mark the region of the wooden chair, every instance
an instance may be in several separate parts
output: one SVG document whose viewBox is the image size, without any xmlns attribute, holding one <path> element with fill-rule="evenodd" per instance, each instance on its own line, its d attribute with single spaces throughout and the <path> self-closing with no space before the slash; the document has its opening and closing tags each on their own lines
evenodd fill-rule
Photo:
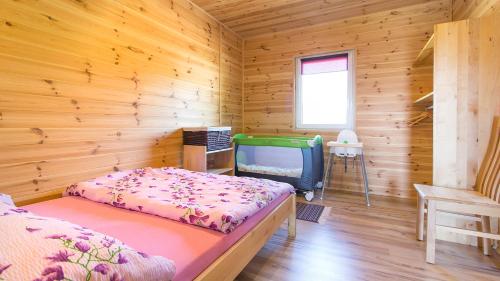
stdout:
<svg viewBox="0 0 500 281">
<path fill-rule="evenodd" d="M 437 229 L 441 229 L 452 232 L 461 234 L 470 235 L 482 238 L 484 255 L 489 255 L 490 239 L 500 240 L 500 235 L 490 233 L 490 217 L 500 217 L 500 178 L 499 174 L 500 166 L 500 116 L 494 118 L 493 126 L 487 151 L 481 165 L 476 181 L 476 190 L 472 190 L 449 188 L 415 184 L 415 188 L 418 193 L 417 240 L 423 240 L 425 207 L 427 206 L 426 254 L 426 261 L 429 263 L 435 263 L 435 247 L 436 233 Z M 470 216 L 480 217 L 481 229 L 477 231 L 447 226 L 436 224 L 436 211 L 451 213 L 463 214 Z"/>
</svg>

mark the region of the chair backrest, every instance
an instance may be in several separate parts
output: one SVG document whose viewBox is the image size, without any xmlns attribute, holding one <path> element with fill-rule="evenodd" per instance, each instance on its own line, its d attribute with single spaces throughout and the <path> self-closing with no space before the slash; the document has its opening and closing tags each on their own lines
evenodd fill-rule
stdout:
<svg viewBox="0 0 500 281">
<path fill-rule="evenodd" d="M 500 203 L 500 192 L 499 188 L 500 182 L 500 172 L 499 174 L 500 166 L 500 116 L 496 116 L 494 119 L 490 138 L 487 150 L 481 165 L 476 181 L 476 189 L 482 194 L 490 198 L 499 203 Z"/>
<path fill-rule="evenodd" d="M 350 130 L 341 130 L 337 138 L 337 142 L 340 143 L 350 143 L 348 144 L 358 143 L 358 139 L 356 134 L 354 131 Z M 345 148 L 335 147 L 334 150 L 335 154 L 340 157 L 353 157 L 360 154 L 360 150 L 357 148 Z"/>
</svg>

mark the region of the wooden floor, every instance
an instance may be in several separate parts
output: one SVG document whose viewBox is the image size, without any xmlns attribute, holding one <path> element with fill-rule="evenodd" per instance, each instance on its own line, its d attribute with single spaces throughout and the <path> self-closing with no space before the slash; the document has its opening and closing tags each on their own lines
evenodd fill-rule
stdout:
<svg viewBox="0 0 500 281">
<path fill-rule="evenodd" d="M 368 208 L 364 205 L 363 196 L 344 193 L 327 194 L 323 204 L 331 208 L 323 223 L 314 223 L 298 220 L 297 229 L 297 239 L 288 241 L 285 225 L 278 231 L 238 277 L 238 281 L 253 280 L 309 280 L 313 281 L 326 280 L 459 280 L 500 280 L 500 255 L 496 254 L 486 258 L 477 248 L 442 241 L 438 241 L 436 265 L 425 264 L 425 242 L 415 241 L 415 223 L 416 213 L 414 203 L 408 200 L 389 199 L 384 197 L 372 197 L 372 207 Z M 314 202 L 321 204 L 320 199 Z"/>
</svg>

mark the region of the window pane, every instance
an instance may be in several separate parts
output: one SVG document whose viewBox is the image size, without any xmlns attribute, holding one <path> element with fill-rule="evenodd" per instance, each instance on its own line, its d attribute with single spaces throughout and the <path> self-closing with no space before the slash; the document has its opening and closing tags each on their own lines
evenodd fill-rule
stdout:
<svg viewBox="0 0 500 281">
<path fill-rule="evenodd" d="M 322 73 L 318 74 L 302 75 L 302 123 L 305 125 L 309 124 L 324 125 L 338 124 L 342 125 L 347 124 L 348 100 L 348 71 L 338 71 L 336 72 Z"/>
</svg>

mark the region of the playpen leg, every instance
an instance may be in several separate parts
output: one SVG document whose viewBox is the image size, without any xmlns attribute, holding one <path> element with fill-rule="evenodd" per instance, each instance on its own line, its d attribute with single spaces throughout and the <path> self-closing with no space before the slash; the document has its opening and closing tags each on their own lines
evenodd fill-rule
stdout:
<svg viewBox="0 0 500 281">
<path fill-rule="evenodd" d="M 361 152 L 360 157 L 361 162 L 363 177 L 364 180 L 365 196 L 367 206 L 370 206 L 369 193 L 368 182 L 367 175 L 364 158 L 364 154 L 362 153 Z"/>
<path fill-rule="evenodd" d="M 332 162 L 332 154 L 329 154 L 328 157 L 326 168 L 324 173 L 323 184 L 322 188 L 321 195 L 320 199 L 323 200 L 324 192 L 326 186 L 329 186 L 330 182 L 330 173 Z"/>
</svg>

